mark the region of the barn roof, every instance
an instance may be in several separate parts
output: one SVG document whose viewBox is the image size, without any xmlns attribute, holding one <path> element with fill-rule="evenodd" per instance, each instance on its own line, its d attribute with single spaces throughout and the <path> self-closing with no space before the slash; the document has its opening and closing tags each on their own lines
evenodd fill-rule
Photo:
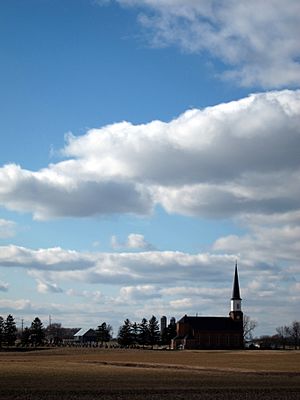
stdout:
<svg viewBox="0 0 300 400">
<path fill-rule="evenodd" d="M 94 330 L 90 328 L 81 328 L 75 335 L 74 333 L 74 337 L 81 337 L 87 335 L 96 335 L 96 334 L 95 330 Z"/>
</svg>

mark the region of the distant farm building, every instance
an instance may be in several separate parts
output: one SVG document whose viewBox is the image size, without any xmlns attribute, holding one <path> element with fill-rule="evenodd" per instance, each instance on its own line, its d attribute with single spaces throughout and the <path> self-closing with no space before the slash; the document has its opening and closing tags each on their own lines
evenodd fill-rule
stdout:
<svg viewBox="0 0 300 400">
<path fill-rule="evenodd" d="M 195 349 L 199 348 L 206 349 L 238 349 L 243 347 L 243 313 L 241 309 L 241 303 L 237 265 L 236 264 L 235 270 L 231 303 L 231 310 L 228 317 L 196 316 L 188 316 L 186 315 L 180 319 L 177 323 L 176 331 L 177 335 L 172 341 L 172 348 Z"/>
<path fill-rule="evenodd" d="M 83 343 L 96 342 L 97 338 L 97 335 L 95 330 L 93 329 L 83 329 L 85 328 L 81 329 L 75 334 L 74 335 L 74 342 L 77 343 Z"/>
</svg>

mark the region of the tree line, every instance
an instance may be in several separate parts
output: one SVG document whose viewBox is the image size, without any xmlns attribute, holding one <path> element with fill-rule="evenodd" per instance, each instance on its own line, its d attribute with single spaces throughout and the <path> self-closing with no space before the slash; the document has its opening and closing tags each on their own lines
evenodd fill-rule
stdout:
<svg viewBox="0 0 300 400">
<path fill-rule="evenodd" d="M 7 346 L 14 346 L 16 342 L 17 338 L 19 338 L 22 345 L 33 345 L 35 346 L 44 344 L 45 331 L 41 320 L 37 317 L 33 320 L 30 327 L 26 327 L 20 334 L 17 329 L 14 317 L 10 313 L 5 319 L 0 315 L 0 347 Z"/>
<path fill-rule="evenodd" d="M 5 320 L 1 315 L 0 318 L 0 348 L 4 345 L 10 346 L 14 345 L 17 338 L 17 330 L 15 321 L 12 315 L 10 313 Z"/>
<path fill-rule="evenodd" d="M 277 327 L 275 335 L 263 335 L 253 341 L 259 344 L 261 348 L 280 348 L 284 349 L 289 348 L 300 349 L 300 321 L 293 321 L 290 325 L 286 325 Z"/>
<path fill-rule="evenodd" d="M 29 346 L 40 346 L 46 344 L 58 345 L 62 344 L 64 340 L 72 340 L 79 328 L 64 328 L 58 323 L 53 323 L 45 328 L 39 318 L 35 317 L 30 326 L 27 326 L 18 331 L 14 317 L 10 313 L 5 319 L 0 315 L 0 348 L 4 346 L 15 346 L 16 342 L 20 346 L 26 347 Z M 117 340 L 118 344 L 123 347 L 136 346 L 153 346 L 158 344 L 165 345 L 170 345 L 171 341 L 176 335 L 176 323 L 170 323 L 161 333 L 157 318 L 153 316 L 148 320 L 144 317 L 140 323 L 132 322 L 127 318 L 118 331 Z M 96 335 L 96 341 L 102 345 L 110 342 L 113 338 L 113 330 L 110 324 L 103 322 L 94 330 Z"/>
<path fill-rule="evenodd" d="M 0 348 L 4 346 L 14 346 L 18 341 L 18 345 L 25 346 L 39 346 L 45 344 L 61 345 L 64 340 L 72 340 L 79 328 L 64 328 L 61 324 L 57 323 L 51 324 L 45 328 L 39 318 L 35 317 L 30 326 L 18 331 L 16 325 L 14 317 L 10 314 L 5 319 L 0 315 Z M 170 346 L 172 340 L 176 335 L 176 322 L 172 322 L 161 332 L 157 318 L 153 315 L 148 321 L 145 317 L 138 323 L 126 319 L 120 327 L 116 338 L 119 345 L 123 347 L 140 346 L 153 346 L 158 344 Z M 244 316 L 244 334 L 246 342 L 251 343 L 259 344 L 261 348 L 291 348 L 300 349 L 300 321 L 293 321 L 291 324 L 277 327 L 275 335 L 263 335 L 257 338 L 253 339 L 252 333 L 256 326 L 256 322 L 252 320 L 248 316 Z M 113 337 L 112 326 L 104 321 L 95 329 L 96 337 L 96 341 L 102 345 L 111 341 Z"/>
<path fill-rule="evenodd" d="M 134 346 L 153 346 L 158 344 L 165 345 L 170 345 L 171 341 L 176 335 L 176 323 L 171 323 L 160 333 L 159 325 L 158 321 L 154 315 L 148 320 L 145 318 L 143 318 L 140 323 L 132 322 L 128 319 L 125 320 L 123 324 L 119 329 L 117 338 L 118 344 L 125 347 Z"/>
</svg>

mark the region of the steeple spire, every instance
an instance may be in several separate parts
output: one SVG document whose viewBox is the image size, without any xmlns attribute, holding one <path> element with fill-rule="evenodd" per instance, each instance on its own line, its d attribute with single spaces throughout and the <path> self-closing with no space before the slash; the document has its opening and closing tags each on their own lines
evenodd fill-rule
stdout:
<svg viewBox="0 0 300 400">
<path fill-rule="evenodd" d="M 237 262 L 236 260 L 235 270 L 233 286 L 232 296 L 231 300 L 241 300 L 240 295 L 239 285 L 238 272 L 237 266 Z"/>
<path fill-rule="evenodd" d="M 231 310 L 229 314 L 232 319 L 236 321 L 242 321 L 243 319 L 243 313 L 241 309 L 241 303 L 242 301 L 240 295 L 239 283 L 238 274 L 237 262 L 236 261 L 235 268 L 232 296 L 231 301 Z"/>
</svg>

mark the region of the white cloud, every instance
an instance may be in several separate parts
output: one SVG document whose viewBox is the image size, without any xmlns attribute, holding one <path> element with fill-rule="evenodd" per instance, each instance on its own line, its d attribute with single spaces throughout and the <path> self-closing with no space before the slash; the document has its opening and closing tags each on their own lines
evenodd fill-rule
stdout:
<svg viewBox="0 0 300 400">
<path fill-rule="evenodd" d="M 133 233 L 128 235 L 127 245 L 129 249 L 144 249 L 151 248 L 151 245 L 145 240 L 144 236 L 140 234 L 135 234 Z"/>
<path fill-rule="evenodd" d="M 191 298 L 184 298 L 180 299 L 174 300 L 170 302 L 171 307 L 175 308 L 176 309 L 185 310 L 189 309 L 193 306 L 193 302 Z"/>
<path fill-rule="evenodd" d="M 145 214 L 150 212 L 151 203 L 149 194 L 139 185 L 129 181 L 110 179 L 101 179 L 101 169 L 98 170 L 98 178 L 91 179 L 83 172 L 82 176 L 76 174 L 77 168 L 80 168 L 81 160 L 63 162 L 56 165 L 51 165 L 46 169 L 36 172 L 25 171 L 15 164 L 5 165 L 0 171 L 0 203 L 10 209 L 19 211 L 32 212 L 36 219 L 45 219 L 55 217 L 64 217 L 73 216 L 82 217 L 100 214 L 126 213 Z M 90 168 L 87 162 L 86 167 Z"/>
<path fill-rule="evenodd" d="M 16 223 L 12 221 L 3 219 L 0 219 L 0 239 L 6 238 L 10 238 L 16 235 Z"/>
<path fill-rule="evenodd" d="M 284 91 L 255 94 L 241 100 L 206 108 L 202 110 L 190 110 L 168 123 L 156 121 L 143 125 L 135 125 L 125 122 L 90 130 L 85 135 L 78 137 L 68 136 L 64 152 L 68 159 L 36 172 L 27 171 L 16 165 L 7 165 L 0 169 L 0 204 L 12 210 L 32 212 L 35 218 L 45 219 L 54 217 L 69 216 L 81 217 L 99 214 L 127 213 L 148 214 L 156 204 L 160 204 L 168 211 L 182 214 L 215 217 L 228 217 L 246 214 L 279 214 L 299 210 L 300 186 L 300 151 L 300 91 Z M 131 237 L 127 243 L 132 244 L 137 238 Z"/>
<path fill-rule="evenodd" d="M 135 286 L 130 286 L 122 287 L 120 290 L 120 301 L 125 302 L 123 301 L 129 302 L 134 301 L 132 302 L 139 301 L 146 301 L 150 299 L 156 299 L 161 298 L 161 296 L 158 289 L 153 285 L 139 285 Z"/>
<path fill-rule="evenodd" d="M 174 277 L 173 282 L 184 280 L 191 280 L 202 271 L 207 279 L 211 281 L 217 280 L 222 276 L 231 276 L 231 268 L 235 260 L 235 256 L 204 254 L 191 254 L 175 251 L 154 251 L 115 253 L 78 252 L 57 248 L 41 249 L 35 250 L 11 245 L 11 246 L 0 246 L 0 267 L 18 267 L 25 268 L 34 279 L 41 281 L 44 285 L 62 280 L 78 281 L 88 283 L 117 284 L 143 284 L 167 282 L 172 273 Z M 213 264 L 218 266 L 212 270 Z"/>
<path fill-rule="evenodd" d="M 63 291 L 58 285 L 54 283 L 37 280 L 37 290 L 38 292 L 43 294 L 48 293 L 63 293 Z"/>
<path fill-rule="evenodd" d="M 21 267 L 36 270 L 78 270 L 90 267 L 94 262 L 92 254 L 82 254 L 73 250 L 65 250 L 58 247 L 54 248 L 42 249 L 34 250 L 19 246 L 9 245 L 9 246 L 0 246 L 0 266 L 11 267 Z"/>
<path fill-rule="evenodd" d="M 139 21 L 147 30 L 149 39 L 154 46 L 164 46 L 175 45 L 188 52 L 197 53 L 209 53 L 213 59 L 220 59 L 229 69 L 223 76 L 235 80 L 245 86 L 259 85 L 265 88 L 277 88 L 300 84 L 300 66 L 299 62 L 300 50 L 299 38 L 300 34 L 300 5 L 298 0 L 288 0 L 284 2 L 280 0 L 270 0 L 266 1 L 254 0 L 250 2 L 245 0 L 230 0 L 226 1 L 210 0 L 203 1 L 185 0 L 117 0 L 120 4 L 142 8 L 143 12 L 139 17 Z"/>
<path fill-rule="evenodd" d="M 269 218 L 258 218 L 259 224 L 255 223 L 255 217 L 248 226 L 250 232 L 244 235 L 239 236 L 235 235 L 231 235 L 219 238 L 212 247 L 215 251 L 235 253 L 240 255 L 243 260 L 251 260 L 251 262 L 262 262 L 274 265 L 284 263 L 289 263 L 290 268 L 295 268 L 298 264 L 300 256 L 300 227 L 297 219 L 299 212 L 280 215 L 276 218 L 276 215 Z M 263 219 L 264 224 L 261 223 Z"/>
<path fill-rule="evenodd" d="M 114 234 L 111 238 L 111 245 L 113 249 L 129 249 L 134 250 L 132 249 L 145 250 L 153 250 L 154 248 L 150 243 L 145 240 L 144 235 L 135 233 L 130 233 L 132 234 L 129 234 L 127 239 L 126 242 L 119 242 L 117 237 Z"/>
<path fill-rule="evenodd" d="M 26 299 L 10 300 L 12 299 L 0 299 L 0 311 L 3 312 L 9 313 L 12 311 L 24 311 L 22 310 L 30 311 L 31 309 L 31 304 L 30 300 Z"/>
<path fill-rule="evenodd" d="M 121 319 L 132 312 L 137 316 L 169 312 L 180 316 L 181 312 L 209 314 L 227 313 L 227 299 L 232 283 L 232 270 L 236 257 L 240 258 L 242 291 L 249 314 L 259 320 L 263 304 L 268 313 L 268 323 L 272 325 L 272 313 L 278 309 L 287 318 L 295 318 L 299 306 L 300 206 L 300 130 L 300 91 L 285 91 L 254 94 L 244 99 L 199 110 L 190 110 L 168 123 L 158 121 L 136 126 L 125 122 L 91 130 L 81 137 L 69 136 L 63 153 L 68 159 L 38 171 L 28 171 L 12 164 L 0 169 L 0 204 L 13 210 L 32 212 L 36 218 L 44 219 L 53 217 L 121 213 L 146 214 L 159 203 L 167 212 L 216 218 L 232 217 L 248 231 L 244 235 L 219 238 L 213 246 L 213 253 L 190 254 L 172 251 L 155 251 L 142 234 L 132 233 L 121 243 L 115 236 L 113 245 L 124 252 L 113 253 L 83 252 L 59 248 L 33 249 L 13 245 L 0 247 L 0 267 L 24 269 L 38 283 L 37 290 L 44 293 L 61 292 L 66 283 L 101 286 L 101 291 L 68 290 L 67 295 L 79 297 L 86 304 L 78 304 L 78 310 L 86 313 L 84 318 L 96 317 L 97 302 L 101 304 L 101 315 Z M 13 309 L 49 313 L 44 306 L 31 308 L 31 302 L 20 300 L 10 303 L 3 300 L 0 304 L 6 312 Z M 53 304 L 51 309 L 60 315 L 77 317 L 70 308 Z M 102 285 L 113 285 L 117 294 L 109 296 L 102 293 Z M 93 297 L 92 305 L 87 302 Z"/>
<path fill-rule="evenodd" d="M 135 319 L 154 314 L 158 317 L 165 314 L 180 317 L 182 313 L 206 315 L 226 315 L 229 311 L 234 265 L 237 255 L 193 254 L 178 252 L 154 251 L 126 253 L 83 253 L 54 248 L 54 258 L 52 249 L 42 249 L 36 250 L 14 247 L 13 252 L 4 246 L 0 248 L 0 266 L 9 268 L 16 266 L 24 268 L 38 284 L 38 291 L 44 293 L 62 293 L 60 288 L 78 284 L 88 288 L 92 285 L 97 285 L 97 290 L 83 289 L 69 289 L 64 293 L 68 296 L 63 304 L 34 304 L 29 300 L 0 300 L 0 312 L 11 312 L 23 315 L 40 314 L 62 316 L 64 324 L 74 321 L 71 325 L 82 325 L 82 321 L 93 321 L 102 318 L 117 325 L 125 318 Z M 297 259 L 291 257 L 284 259 L 281 266 L 270 257 L 271 249 L 259 248 L 259 241 L 265 239 L 259 236 L 256 241 L 249 242 L 246 246 L 239 246 L 239 237 L 236 246 L 241 258 L 239 262 L 240 282 L 244 311 L 259 322 L 262 333 L 272 332 L 278 324 L 287 323 L 294 319 L 298 312 L 300 272 Z M 282 234 L 287 236 L 280 246 L 289 245 L 289 241 L 296 241 L 293 230 Z M 70 304 L 69 297 L 76 297 L 79 301 L 77 305 Z M 282 254 L 288 254 L 288 249 L 281 248 Z M 222 248 L 226 251 L 225 241 Z"/>
</svg>

